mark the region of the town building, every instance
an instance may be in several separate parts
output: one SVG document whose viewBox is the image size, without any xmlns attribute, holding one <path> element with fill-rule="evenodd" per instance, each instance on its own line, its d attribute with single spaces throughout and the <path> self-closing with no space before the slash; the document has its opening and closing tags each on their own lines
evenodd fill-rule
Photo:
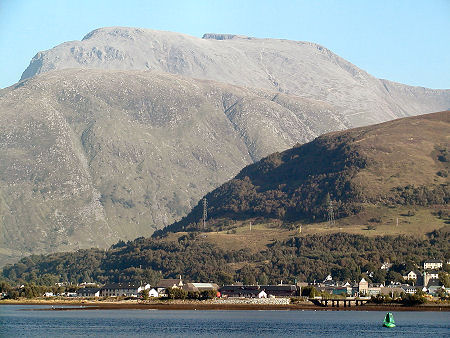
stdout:
<svg viewBox="0 0 450 338">
<path fill-rule="evenodd" d="M 155 288 L 151 288 L 149 291 L 149 297 L 156 298 L 160 297 L 159 296 L 159 293 L 158 292 Z"/>
<path fill-rule="evenodd" d="M 260 290 L 264 290 L 266 294 L 270 297 L 270 296 L 275 297 L 288 297 L 297 296 L 298 290 L 296 286 L 294 285 L 284 284 L 286 285 L 262 285 L 260 286 Z"/>
<path fill-rule="evenodd" d="M 259 293 L 259 286 L 257 285 L 225 285 L 219 289 L 219 291 L 222 297 L 234 297 L 255 298 Z"/>
<path fill-rule="evenodd" d="M 104 286 L 100 289 L 100 296 L 105 297 L 117 297 L 121 296 L 128 297 L 138 297 L 140 292 L 146 289 L 150 289 L 150 284 L 141 285 L 134 283 L 111 283 L 113 284 L 108 284 Z"/>
<path fill-rule="evenodd" d="M 188 292 L 200 292 L 198 293 L 205 291 L 216 291 L 220 288 L 219 287 L 217 284 L 213 283 L 187 283 L 183 285 L 182 289 Z"/>
<path fill-rule="evenodd" d="M 222 297 L 233 297 L 256 298 L 279 297 L 289 297 L 298 295 L 298 288 L 294 285 L 290 285 L 287 284 L 283 285 L 227 285 L 218 289 Z"/>
<path fill-rule="evenodd" d="M 79 288 L 76 293 L 77 297 L 100 297 L 100 288 Z"/>
<path fill-rule="evenodd" d="M 426 261 L 425 261 L 423 266 L 425 270 L 429 270 L 441 269 L 443 265 L 442 261 L 435 259 L 431 259 Z"/>
<path fill-rule="evenodd" d="M 415 294 L 418 289 L 421 289 L 421 287 L 412 286 L 405 284 L 406 285 L 402 285 L 401 287 L 404 293 L 411 294 Z"/>
<path fill-rule="evenodd" d="M 431 270 L 429 271 L 425 271 L 423 274 L 423 285 L 428 287 L 432 281 L 435 282 L 435 281 L 439 281 L 439 272 L 435 270 Z"/>
<path fill-rule="evenodd" d="M 411 280 L 416 281 L 418 277 L 419 274 L 420 276 L 420 273 L 413 271 L 411 271 L 406 275 L 402 277 L 406 280 Z"/>
<path fill-rule="evenodd" d="M 393 298 L 396 296 L 398 297 L 402 292 L 404 292 L 403 288 L 402 288 L 398 285 L 389 285 L 380 288 L 380 294 L 384 295 L 388 295 Z"/>
<path fill-rule="evenodd" d="M 358 284 L 358 294 L 361 296 L 366 295 L 368 294 L 369 284 L 363 277 L 360 282 Z"/>
<path fill-rule="evenodd" d="M 184 284 L 180 275 L 178 279 L 162 279 L 157 283 L 156 290 L 161 298 L 167 296 L 167 289 L 174 288 L 183 288 Z"/>
</svg>

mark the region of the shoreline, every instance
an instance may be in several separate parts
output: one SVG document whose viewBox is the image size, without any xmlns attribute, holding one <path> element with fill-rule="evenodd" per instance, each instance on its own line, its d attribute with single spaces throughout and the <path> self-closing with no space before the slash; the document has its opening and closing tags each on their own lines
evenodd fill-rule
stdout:
<svg viewBox="0 0 450 338">
<path fill-rule="evenodd" d="M 0 305 L 48 305 L 54 307 L 50 309 L 43 309 L 44 311 L 55 310 L 59 311 L 82 310 L 118 310 L 122 309 L 133 310 L 243 310 L 298 311 L 306 310 L 309 311 L 425 311 L 446 312 L 450 311 L 450 304 L 432 304 L 416 306 L 406 306 L 394 304 L 373 304 L 349 307 L 322 307 L 306 302 L 299 304 L 252 304 L 220 303 L 197 301 L 199 302 L 166 301 L 162 302 L 126 301 L 112 302 L 79 300 L 75 301 L 53 300 L 26 300 L 12 301 L 7 301 L 0 301 Z M 54 306 L 62 306 L 60 308 Z"/>
</svg>

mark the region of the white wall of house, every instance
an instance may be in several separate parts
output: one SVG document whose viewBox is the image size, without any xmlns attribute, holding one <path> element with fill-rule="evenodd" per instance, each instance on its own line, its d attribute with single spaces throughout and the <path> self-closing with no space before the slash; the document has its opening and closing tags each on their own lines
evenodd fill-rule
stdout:
<svg viewBox="0 0 450 338">
<path fill-rule="evenodd" d="M 159 295 L 158 291 L 153 288 L 150 290 L 149 291 L 149 297 L 159 297 Z"/>
<path fill-rule="evenodd" d="M 417 275 L 414 271 L 410 271 L 407 276 L 408 279 L 412 279 L 416 280 L 417 279 Z"/>
<path fill-rule="evenodd" d="M 442 262 L 424 262 L 424 269 L 438 269 L 442 268 L 443 265 Z"/>
</svg>

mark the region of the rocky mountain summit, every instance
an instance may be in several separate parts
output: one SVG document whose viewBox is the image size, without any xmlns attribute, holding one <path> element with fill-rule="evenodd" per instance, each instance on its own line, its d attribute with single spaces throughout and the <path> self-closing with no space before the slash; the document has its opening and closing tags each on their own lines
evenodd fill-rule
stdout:
<svg viewBox="0 0 450 338">
<path fill-rule="evenodd" d="M 450 90 L 433 90 L 420 87 L 413 87 L 375 78 L 322 46 L 313 43 L 274 39 L 261 39 L 229 34 L 204 34 L 203 39 L 178 33 L 158 31 L 148 29 L 119 27 L 110 27 L 95 30 L 86 35 L 81 41 L 66 42 L 46 51 L 40 52 L 34 57 L 22 76 L 22 80 L 44 72 L 68 68 L 84 68 L 134 70 L 156 70 L 196 78 L 213 80 L 241 86 L 261 88 L 288 94 L 325 101 L 343 110 L 353 126 L 362 126 L 402 117 L 444 110 L 450 108 Z"/>
<path fill-rule="evenodd" d="M 118 240 L 150 235 L 154 231 L 186 215 L 200 197 L 232 177 L 243 167 L 275 151 L 281 151 L 299 142 L 306 142 L 327 131 L 351 127 L 341 111 L 326 103 L 259 89 L 244 88 L 205 80 L 196 80 L 154 71 L 120 71 L 71 69 L 49 72 L 21 82 L 0 92 L 0 246 L 3 259 L 12 259 L 27 254 L 109 245 Z"/>
</svg>

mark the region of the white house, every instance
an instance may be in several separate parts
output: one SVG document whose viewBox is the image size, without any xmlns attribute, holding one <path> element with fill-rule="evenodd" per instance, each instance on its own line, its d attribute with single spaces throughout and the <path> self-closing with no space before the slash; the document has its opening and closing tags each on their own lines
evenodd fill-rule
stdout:
<svg viewBox="0 0 450 338">
<path fill-rule="evenodd" d="M 405 293 L 410 294 L 414 294 L 416 292 L 417 288 L 413 286 L 405 285 L 403 285 L 402 288 L 403 289 Z"/>
<path fill-rule="evenodd" d="M 417 280 L 418 276 L 417 272 L 411 271 L 406 275 L 402 277 L 406 280 Z"/>
<path fill-rule="evenodd" d="M 261 291 L 257 294 L 257 298 L 267 298 L 267 293 L 263 290 Z"/>
<path fill-rule="evenodd" d="M 149 297 L 155 297 L 155 298 L 159 297 L 159 293 L 158 292 L 155 288 L 151 288 L 149 291 Z"/>
<path fill-rule="evenodd" d="M 430 269 L 432 270 L 437 269 L 441 269 L 443 265 L 442 261 L 436 259 L 432 259 L 424 262 L 424 269 Z"/>
</svg>

